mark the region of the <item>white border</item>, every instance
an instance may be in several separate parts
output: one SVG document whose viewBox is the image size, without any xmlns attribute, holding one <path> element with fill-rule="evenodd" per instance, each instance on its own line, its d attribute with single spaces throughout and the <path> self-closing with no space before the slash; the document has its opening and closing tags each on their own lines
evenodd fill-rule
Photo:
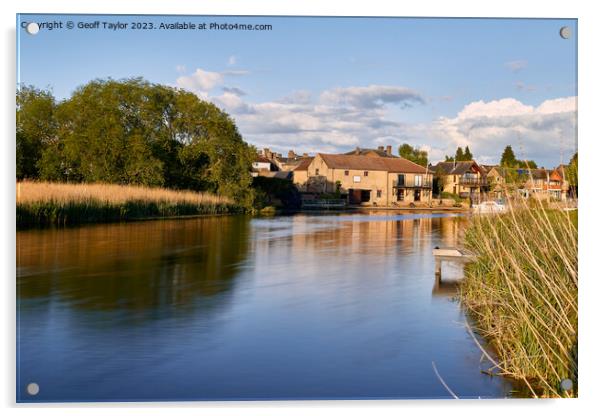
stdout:
<svg viewBox="0 0 602 416">
<path fill-rule="evenodd" d="M 194 3 L 189 0 L 146 1 L 132 0 L 98 0 L 73 3 L 65 0 L 22 0 L 17 4 L 0 3 L 3 39 L 2 68 L 2 151 L 2 201 L 0 208 L 2 243 L 1 257 L 3 287 L 2 312 L 3 340 L 0 344 L 3 374 L 0 380 L 1 405 L 8 408 L 8 413 L 30 414 L 42 410 L 45 414 L 56 415 L 89 413 L 100 414 L 116 411 L 147 415 L 180 413 L 191 415 L 209 411 L 213 414 L 306 414 L 310 411 L 319 415 L 336 413 L 363 415 L 367 413 L 391 414 L 424 412 L 451 415 L 481 414 L 493 415 L 519 411 L 545 412 L 551 414 L 587 411 L 595 406 L 597 397 L 602 395 L 599 379 L 602 372 L 598 355 L 601 337 L 599 297 L 602 292 L 599 269 L 601 222 L 596 216 L 602 183 L 599 168 L 602 155 L 602 132 L 596 123 L 601 117 L 599 77 L 602 71 L 599 49 L 602 23 L 593 2 L 564 1 L 528 2 L 524 0 L 505 0 L 494 3 L 464 0 L 444 1 L 424 0 L 402 4 L 388 4 L 380 0 L 360 2 L 340 1 L 261 1 L 239 0 L 235 1 L 213 0 Z M 263 402 L 122 404 L 15 405 L 15 281 L 14 208 L 15 188 L 14 177 L 15 155 L 14 145 L 15 37 L 15 16 L 17 12 L 44 13 L 84 13 L 282 15 L 406 16 L 473 17 L 538 17 L 579 18 L 579 135 L 581 194 L 579 217 L 580 271 L 581 278 L 579 295 L 580 339 L 580 398 L 576 400 L 548 400 L 468 401 L 454 402 L 450 400 L 428 401 Z"/>
</svg>

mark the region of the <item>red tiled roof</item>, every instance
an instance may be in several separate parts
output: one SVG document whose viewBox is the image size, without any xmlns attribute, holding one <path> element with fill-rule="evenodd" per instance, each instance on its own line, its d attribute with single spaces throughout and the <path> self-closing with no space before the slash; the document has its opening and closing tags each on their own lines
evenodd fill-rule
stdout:
<svg viewBox="0 0 602 416">
<path fill-rule="evenodd" d="M 270 160 L 263 156 L 259 155 L 257 155 L 255 159 L 255 162 L 264 163 L 273 163 Z"/>
<path fill-rule="evenodd" d="M 299 164 L 292 170 L 296 171 L 303 170 L 307 170 L 307 169 L 314 158 L 312 157 L 305 157 L 307 158 L 303 158 Z"/>
<path fill-rule="evenodd" d="M 382 171 L 401 173 L 426 173 L 426 168 L 403 158 L 386 158 L 355 155 L 323 154 L 319 154 L 329 168 L 336 169 L 344 169 Z"/>
</svg>

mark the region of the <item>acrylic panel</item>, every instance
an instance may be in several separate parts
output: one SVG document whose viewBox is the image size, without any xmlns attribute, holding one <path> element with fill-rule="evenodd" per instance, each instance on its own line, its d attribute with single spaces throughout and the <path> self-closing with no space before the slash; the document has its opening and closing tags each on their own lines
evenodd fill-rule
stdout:
<svg viewBox="0 0 602 416">
<path fill-rule="evenodd" d="M 21 15 L 17 15 L 16 164 L 17 402 L 51 402 L 511 398 L 577 396 L 577 19 L 112 15 Z"/>
</svg>

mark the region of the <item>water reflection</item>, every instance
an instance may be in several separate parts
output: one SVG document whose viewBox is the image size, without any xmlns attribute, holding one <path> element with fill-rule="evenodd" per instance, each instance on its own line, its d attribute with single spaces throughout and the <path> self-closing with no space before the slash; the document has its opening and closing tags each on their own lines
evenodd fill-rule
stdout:
<svg viewBox="0 0 602 416">
<path fill-rule="evenodd" d="M 18 296 L 22 308 L 27 308 L 29 301 L 51 299 L 67 303 L 73 308 L 97 311 L 125 310 L 133 317 L 138 314 L 143 317 L 151 312 L 155 318 L 158 311 L 164 314 L 200 305 L 203 298 L 225 293 L 231 290 L 236 276 L 246 259 L 248 248 L 249 222 L 241 218 L 227 219 L 217 217 L 182 221 L 156 221 L 131 224 L 116 224 L 58 230 L 33 230 L 17 233 L 17 262 Z M 212 305 L 206 302 L 202 306 Z"/>
<path fill-rule="evenodd" d="M 70 229 L 19 232 L 17 237 L 18 303 L 18 400 L 165 400 L 387 398 L 450 397 L 432 371 L 432 361 L 460 397 L 498 397 L 506 395 L 510 386 L 501 379 L 490 379 L 479 372 L 480 352 L 461 325 L 464 316 L 457 303 L 451 301 L 453 271 L 444 270 L 444 282 L 435 287 L 432 247 L 457 244 L 466 220 L 461 217 L 372 213 L 368 215 L 297 215 L 264 219 L 230 217 L 108 225 Z M 24 387 L 33 380 L 41 385 L 39 396 L 27 397 Z"/>
</svg>

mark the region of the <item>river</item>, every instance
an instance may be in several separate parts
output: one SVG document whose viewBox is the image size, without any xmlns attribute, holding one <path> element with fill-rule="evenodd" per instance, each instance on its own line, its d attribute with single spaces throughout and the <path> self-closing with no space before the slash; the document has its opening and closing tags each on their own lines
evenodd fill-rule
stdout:
<svg viewBox="0 0 602 416">
<path fill-rule="evenodd" d="M 507 380 L 482 374 L 481 352 L 464 327 L 464 313 L 455 298 L 455 281 L 462 276 L 461 268 L 444 264 L 442 285 L 435 285 L 432 247 L 456 245 L 467 218 L 448 214 L 396 214 L 375 212 L 370 214 L 295 215 L 264 218 L 233 216 L 107 224 L 64 229 L 27 230 L 17 232 L 17 401 L 58 401 L 235 400 L 288 399 L 451 398 L 435 374 L 432 363 L 448 386 L 461 398 L 507 397 L 513 388 Z M 37 382 L 40 393 L 28 396 L 26 385 Z"/>
</svg>

